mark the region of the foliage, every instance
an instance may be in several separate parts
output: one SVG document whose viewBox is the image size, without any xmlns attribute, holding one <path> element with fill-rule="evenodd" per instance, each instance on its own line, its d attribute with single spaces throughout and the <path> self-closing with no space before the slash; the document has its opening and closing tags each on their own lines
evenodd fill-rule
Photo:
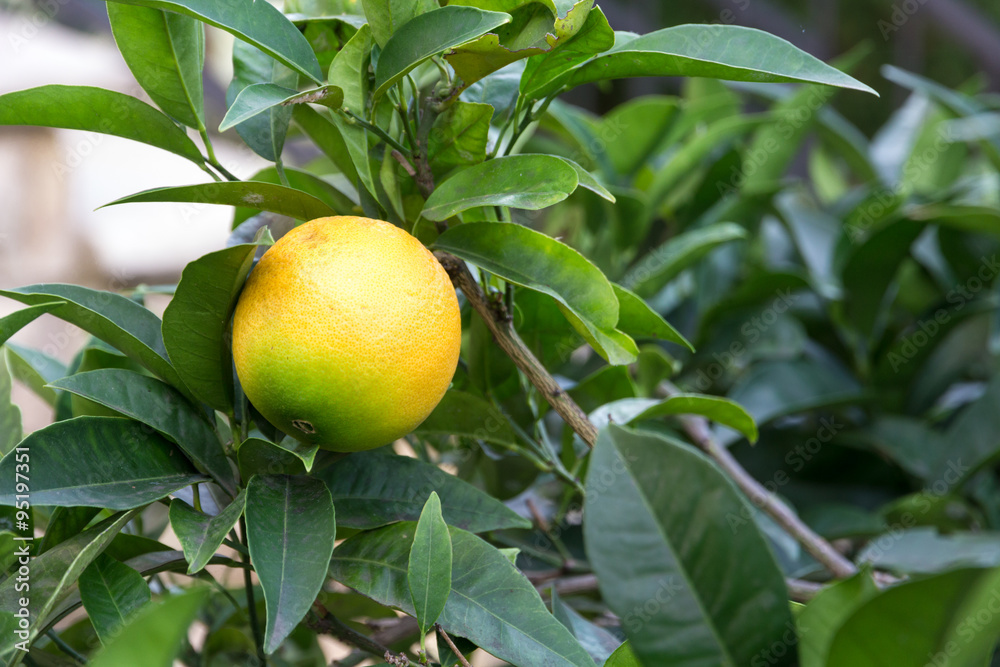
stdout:
<svg viewBox="0 0 1000 667">
<path fill-rule="evenodd" d="M 0 367 L 0 563 L 0 656 L 11 666 L 93 656 L 93 663 L 325 665 L 316 632 L 330 633 L 357 649 L 342 665 L 406 653 L 422 664 L 453 665 L 481 649 L 513 665 L 860 665 L 988 664 L 1000 632 L 995 611 L 1000 519 L 996 294 L 1000 153 L 994 98 L 946 89 L 898 69 L 884 76 L 911 91 L 909 99 L 871 141 L 827 105 L 838 89 L 871 89 L 767 33 L 727 26 L 681 25 L 639 36 L 614 31 L 589 0 L 427 2 L 289 1 L 284 15 L 267 3 L 196 0 L 133 0 L 108 6 L 116 41 L 137 80 L 158 108 L 110 91 L 52 85 L 0 96 L 0 122 L 90 130 L 140 141 L 194 161 L 213 181 L 138 193 L 110 204 L 152 201 L 200 202 L 234 207 L 233 244 L 187 265 L 162 320 L 144 307 L 142 289 L 123 296 L 70 285 L 34 285 L 1 292 L 26 307 L 0 320 L 0 342 L 45 312 L 73 323 L 95 337 L 67 368 L 38 351 L 7 343 Z M 233 379 L 228 325 L 243 282 L 273 231 L 275 214 L 300 221 L 332 214 L 362 214 L 398 224 L 435 250 L 463 293 L 463 359 L 445 400 L 402 444 L 341 456 L 298 443 L 260 418 Z M 234 76 L 222 125 L 275 166 L 239 181 L 215 158 L 201 91 L 205 23 L 235 35 Z M 632 99 L 600 117 L 558 99 L 571 87 L 616 77 L 687 75 L 682 95 Z M 21 439 L 20 413 L 9 401 L 12 376 L 55 406 L 56 422 Z M 287 141 L 311 146 L 316 158 L 292 168 L 281 161 Z M 194 644 L 185 630 L 197 619 L 208 633 Z M 168 524 L 183 550 L 164 544 Z"/>
</svg>

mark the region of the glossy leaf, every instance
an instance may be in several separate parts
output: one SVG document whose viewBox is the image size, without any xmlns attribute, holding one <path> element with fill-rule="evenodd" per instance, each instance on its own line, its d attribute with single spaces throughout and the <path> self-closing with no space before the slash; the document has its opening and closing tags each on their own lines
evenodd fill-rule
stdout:
<svg viewBox="0 0 1000 667">
<path fill-rule="evenodd" d="M 183 501 L 176 498 L 171 501 L 169 510 L 170 524 L 184 551 L 184 555 L 189 564 L 187 574 L 192 575 L 202 570 L 209 562 L 243 513 L 245 505 L 245 489 L 216 516 L 208 516 L 196 510 Z"/>
<path fill-rule="evenodd" d="M 79 327 L 115 347 L 182 391 L 187 389 L 169 362 L 160 331 L 161 320 L 153 313 L 131 300 L 117 294 L 95 290 L 75 285 L 57 284 L 39 284 L 0 291 L 0 295 L 31 305 L 50 303 L 56 299 L 66 300 L 66 304 L 51 311 L 53 315 Z"/>
<path fill-rule="evenodd" d="M 79 579 L 79 589 L 82 602 L 101 642 L 106 645 L 116 636 L 136 613 L 152 599 L 149 586 L 140 574 L 126 565 L 102 553 L 84 570 Z"/>
<path fill-rule="evenodd" d="M 572 87 L 591 82 L 640 76 L 674 76 L 707 77 L 740 81 L 817 83 L 877 94 L 873 89 L 800 50 L 787 41 L 760 30 L 732 25 L 695 25 L 691 24 L 662 29 L 640 36 L 618 32 L 614 47 L 583 64 L 539 90 L 536 95 L 548 94 L 564 87 Z"/>
<path fill-rule="evenodd" d="M 584 535 L 587 554 L 609 608 L 622 616 L 632 647 L 644 664 L 696 665 L 711 664 L 746 665 L 781 638 L 791 621 L 783 577 L 764 539 L 753 524 L 733 531 L 726 518 L 744 511 L 744 502 L 732 482 L 698 451 L 665 437 L 631 431 L 614 425 L 602 430 L 590 462 L 585 505 Z M 652 600 L 657 612 L 639 620 L 634 611 Z M 794 651 L 789 651 L 777 664 L 792 664 Z"/>
<path fill-rule="evenodd" d="M 561 159 L 573 168 L 577 174 L 579 187 L 589 190 L 606 200 L 612 203 L 616 201 L 614 195 L 598 181 L 596 177 L 576 162 L 562 156 Z"/>
<path fill-rule="evenodd" d="M 453 546 L 452 589 L 439 622 L 446 631 L 466 638 L 493 655 L 514 665 L 544 665 L 554 667 L 594 667 L 594 663 L 565 627 L 549 614 L 534 587 L 496 548 L 468 532 L 452 527 L 450 531 Z M 410 521 L 353 536 L 338 546 L 331 561 L 330 572 L 334 578 L 383 604 L 398 608 L 412 615 L 414 611 L 407 585 L 407 566 L 416 526 Z"/>
<path fill-rule="evenodd" d="M 264 52 L 247 43 L 237 40 L 233 45 L 233 78 L 226 92 L 226 105 L 232 105 L 240 92 L 250 85 L 268 83 L 290 88 L 298 85 L 298 74 L 276 61 Z M 265 112 L 236 125 L 235 129 L 244 143 L 256 153 L 268 161 L 277 162 L 281 157 L 294 107 L 277 106 L 270 108 Z"/>
<path fill-rule="evenodd" d="M 433 169 L 443 171 L 459 165 L 473 165 L 485 161 L 490 123 L 494 110 L 487 104 L 458 101 L 454 103 L 436 118 L 428 138 L 427 161 Z"/>
<path fill-rule="evenodd" d="M 46 303 L 40 303 L 14 312 L 4 317 L 0 318 L 0 346 L 4 345 L 13 335 L 42 315 L 51 312 L 67 302 L 64 301 L 53 301 Z"/>
<path fill-rule="evenodd" d="M 235 494 L 236 481 L 217 435 L 202 415 L 175 389 L 159 380 L 125 369 L 109 368 L 70 375 L 54 382 L 52 386 L 98 403 L 151 427 L 174 443 L 204 472 L 219 481 L 226 488 Z"/>
<path fill-rule="evenodd" d="M 322 83 L 322 73 L 312 48 L 299 30 L 276 8 L 268 3 L 220 3 L 209 0 L 129 0 L 126 4 L 138 5 L 177 13 L 193 17 L 203 22 L 226 31 L 266 53 L 273 58 L 317 83 Z"/>
<path fill-rule="evenodd" d="M 158 188 L 147 190 L 112 201 L 104 206 L 110 206 L 128 203 L 169 202 L 184 202 L 230 206 L 240 206 L 285 215 L 298 220 L 308 221 L 316 218 L 337 215 L 335 211 L 318 198 L 304 192 L 280 185 L 248 181 L 233 181 Z"/>
<path fill-rule="evenodd" d="M 204 25 L 189 16 L 154 8 L 108 2 L 107 7 L 111 27 L 118 49 L 139 85 L 164 112 L 189 127 L 204 130 L 204 99 L 202 77 L 205 52 Z"/>
<path fill-rule="evenodd" d="M 70 589 L 90 563 L 94 561 L 129 521 L 135 516 L 136 512 L 128 512 L 114 515 L 69 539 L 48 551 L 31 559 L 30 568 L 31 576 L 29 601 L 29 635 L 27 641 L 29 645 L 34 642 L 43 627 L 43 623 L 69 593 Z M 17 577 L 8 577 L 0 586 L 0 612 L 18 613 L 22 607 L 20 601 L 28 591 L 18 590 Z"/>
<path fill-rule="evenodd" d="M 251 559 L 264 591 L 267 611 L 267 622 L 264 637 L 264 651 L 270 655 L 278 648 L 306 615 L 323 585 L 333 549 L 336 531 L 334 507 L 328 489 L 321 481 L 313 478 L 282 475 L 259 475 L 251 479 L 246 492 L 246 513 L 247 535 Z"/>
<path fill-rule="evenodd" d="M 365 112 L 368 82 L 368 62 L 372 46 L 372 37 L 370 24 L 364 24 L 355 34 L 335 55 L 329 68 L 328 79 L 331 84 L 338 86 L 343 90 L 343 106 L 348 110 L 359 113 Z"/>
<path fill-rule="evenodd" d="M 640 421 L 670 415 L 680 415 L 689 414 L 702 416 L 710 420 L 734 429 L 745 435 L 752 444 L 758 437 L 756 424 L 752 416 L 739 404 L 726 398 L 696 394 L 676 394 L 642 411 L 633 421 Z"/>
<path fill-rule="evenodd" d="M 240 292 L 252 265 L 259 243 L 237 245 L 207 254 L 189 263 L 184 269 L 173 298 L 164 312 L 162 330 L 164 344 L 176 370 L 193 394 L 216 410 L 228 412 L 233 406 L 233 374 L 230 333 L 230 320 Z"/>
<path fill-rule="evenodd" d="M 625 276 L 622 282 L 623 286 L 644 297 L 648 297 L 654 294 L 682 271 L 695 263 L 719 245 L 746 238 L 746 230 L 734 223 L 720 223 L 708 227 L 692 230 L 679 235 L 653 250 L 639 261 Z"/>
<path fill-rule="evenodd" d="M 619 313 L 618 328 L 627 334 L 635 338 L 652 338 L 672 342 L 687 348 L 693 352 L 694 348 L 691 343 L 640 297 L 633 292 L 616 284 L 612 284 L 619 304 Z"/>
<path fill-rule="evenodd" d="M 878 589 L 868 572 L 862 572 L 846 580 L 837 582 L 821 590 L 798 615 L 796 622 L 801 639 L 799 651 L 802 667 L 824 667 L 830 646 L 837 631 L 840 627 L 858 607 L 878 594 Z"/>
<path fill-rule="evenodd" d="M 844 622 L 834 636 L 825 665 L 829 667 L 873 667 L 884 664 L 885 656 L 892 655 L 893 665 L 900 667 L 924 667 L 931 660 L 944 658 L 948 665 L 986 665 L 1000 636 L 1000 615 L 988 613 L 990 600 L 995 600 L 999 569 L 960 569 L 898 584 L 863 603 Z"/>
<path fill-rule="evenodd" d="M 354 453 L 315 473 L 328 486 L 336 506 L 339 525 L 361 529 L 375 528 L 392 522 L 419 519 L 424 502 L 420 501 L 434 491 L 441 499 L 443 516 L 448 524 L 474 532 L 512 528 L 530 528 L 531 522 L 517 515 L 503 504 L 470 484 L 432 465 L 412 458 L 386 454 L 375 451 Z"/>
<path fill-rule="evenodd" d="M 246 480 L 256 474 L 271 474 L 304 475 L 310 470 L 319 448 L 314 445 L 307 445 L 286 437 L 280 444 L 257 438 L 251 437 L 240 444 L 237 453 L 238 463 L 241 475 Z"/>
<path fill-rule="evenodd" d="M 38 350 L 24 347 L 8 342 L 5 347 L 8 367 L 15 380 L 23 383 L 33 392 L 51 406 L 55 407 L 59 397 L 56 392 L 46 385 L 66 375 L 66 367 L 62 363 Z"/>
<path fill-rule="evenodd" d="M 208 599 L 208 588 L 201 588 L 170 596 L 161 602 L 148 606 L 129 624 L 123 628 L 122 632 L 88 663 L 92 667 L 133 667 L 140 664 L 146 667 L 171 667 L 200 609 Z"/>
<path fill-rule="evenodd" d="M 579 317 L 589 321 L 601 330 L 613 330 L 618 322 L 618 301 L 611 285 L 601 271 L 575 250 L 541 233 L 513 223 L 467 223 L 451 228 L 437 239 L 433 248 L 451 253 L 510 282 L 551 296 Z M 464 171 L 469 174 L 475 168 Z"/>
<path fill-rule="evenodd" d="M 0 457 L 7 455 L 22 439 L 22 425 L 20 409 L 12 401 L 12 392 L 13 378 L 8 369 L 5 355 L 0 352 Z"/>
<path fill-rule="evenodd" d="M 338 109 L 344 100 L 344 91 L 336 86 L 328 85 L 305 91 L 300 91 L 271 83 L 250 84 L 241 90 L 231 104 L 219 127 L 219 131 L 223 132 L 260 114 L 274 107 L 305 103 L 315 103 Z"/>
<path fill-rule="evenodd" d="M 31 500 L 39 505 L 62 506 L 88 506 L 122 510 L 141 506 L 162 498 L 182 487 L 205 480 L 178 451 L 175 446 L 137 422 L 117 417 L 81 417 L 55 423 L 32 433 L 22 443 L 30 449 L 32 468 L 30 488 Z M 14 479 L 15 459 L 8 455 L 0 463 L 0 474 Z M 0 505 L 13 505 L 15 501 L 14 485 L 0 489 Z M 72 457 L 65 456 L 67 451 L 73 451 Z"/>
<path fill-rule="evenodd" d="M 127 95 L 99 88 L 79 86 L 47 85 L 0 96 L 0 125 L 28 125 L 80 130 L 116 136 L 144 143 L 173 153 L 199 164 L 204 164 L 201 152 L 187 134 L 165 115 L 148 104 Z"/>
<path fill-rule="evenodd" d="M 401 27 L 388 39 L 381 52 L 375 74 L 375 98 L 380 96 L 412 69 L 426 60 L 450 48 L 469 41 L 493 29 L 510 21 L 510 16 L 504 13 L 484 11 L 474 7 L 448 6 L 416 16 Z"/>
<path fill-rule="evenodd" d="M 372 35 L 379 46 L 383 48 L 395 32 L 416 16 L 438 8 L 438 4 L 433 0 L 361 0 L 365 15 L 371 28 Z"/>
<path fill-rule="evenodd" d="M 520 83 L 520 92 L 529 98 L 538 99 L 547 95 L 546 91 L 555 82 L 558 87 L 559 81 L 575 67 L 598 53 L 604 52 L 614 46 L 616 36 L 600 7 L 594 7 L 588 14 L 584 23 L 576 34 L 568 41 L 555 45 L 559 48 L 544 54 L 534 55 L 528 62 Z"/>
<path fill-rule="evenodd" d="M 543 155 L 515 155 L 490 160 L 463 170 L 441 183 L 428 198 L 421 215 L 428 220 L 444 220 L 469 209 L 485 206 L 504 206 L 521 209 L 536 210 L 544 208 L 563 200 L 576 189 L 578 182 L 576 170 L 560 158 Z"/>
<path fill-rule="evenodd" d="M 448 527 L 442 516 L 440 498 L 432 491 L 426 502 L 414 531 L 414 536 L 409 555 L 407 574 L 407 581 L 416 618 L 422 634 L 428 633 L 443 611 L 451 591 L 452 561 L 452 543 Z"/>
</svg>

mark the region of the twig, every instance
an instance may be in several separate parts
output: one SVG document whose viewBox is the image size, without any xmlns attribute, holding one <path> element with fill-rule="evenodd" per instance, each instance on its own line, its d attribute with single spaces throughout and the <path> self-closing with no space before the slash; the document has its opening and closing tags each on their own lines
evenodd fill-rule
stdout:
<svg viewBox="0 0 1000 667">
<path fill-rule="evenodd" d="M 577 404 L 568 396 L 520 338 L 514 327 L 509 314 L 496 311 L 462 260 L 450 254 L 439 251 L 435 254 L 455 284 L 464 293 L 466 298 L 487 325 L 499 345 L 564 420 L 582 439 L 591 448 L 596 444 L 597 430 Z"/>
<path fill-rule="evenodd" d="M 797 579 L 789 578 L 786 581 L 790 599 L 797 602 L 806 602 L 812 599 L 823 587 L 820 583 Z"/>
<path fill-rule="evenodd" d="M 553 580 L 551 575 L 557 571 L 536 573 L 526 573 L 528 577 L 535 585 L 540 594 L 548 594 L 553 588 L 561 597 L 593 592 L 599 589 L 598 578 L 593 574 L 571 576 Z M 801 602 L 809 601 L 823 588 L 822 584 L 798 579 L 786 578 L 785 582 L 788 589 L 790 599 Z"/>
<path fill-rule="evenodd" d="M 441 626 L 440 624 L 435 624 L 436 630 L 459 660 L 463 667 L 471 667 L 469 662 L 459 650 L 446 632 Z"/>
<path fill-rule="evenodd" d="M 83 665 L 87 664 L 87 658 L 78 652 L 65 642 L 54 630 L 50 629 L 45 634 L 60 650 L 71 658 L 77 663 Z"/>
<path fill-rule="evenodd" d="M 340 640 L 378 657 L 383 659 L 386 654 L 392 654 L 391 649 L 375 640 L 356 631 L 345 624 L 335 616 L 329 613 L 323 605 L 317 601 L 313 603 L 312 610 L 314 617 L 306 620 L 306 625 L 314 631 L 331 635 Z"/>
<path fill-rule="evenodd" d="M 700 416 L 686 415 L 679 418 L 684 430 L 695 444 L 714 460 L 748 497 L 755 506 L 761 508 L 837 578 L 848 578 L 857 572 L 855 565 L 834 548 L 831 544 L 811 529 L 780 500 L 750 475 L 727 449 L 719 445 L 713 438 L 706 419 Z M 667 381 L 661 384 L 668 394 L 681 393 L 676 387 Z"/>
<path fill-rule="evenodd" d="M 244 581 L 247 602 L 249 623 L 255 642 L 258 660 L 260 665 L 267 665 L 267 661 L 263 646 L 263 636 L 257 614 L 256 604 L 254 597 L 248 543 L 247 530 L 245 518 L 241 516 L 239 520 L 242 541 L 247 551 L 240 554 L 241 559 L 245 566 L 243 569 Z"/>
</svg>

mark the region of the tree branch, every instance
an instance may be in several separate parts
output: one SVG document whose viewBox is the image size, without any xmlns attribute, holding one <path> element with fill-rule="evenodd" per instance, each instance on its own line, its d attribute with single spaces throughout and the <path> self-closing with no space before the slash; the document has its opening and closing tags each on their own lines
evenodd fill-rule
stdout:
<svg viewBox="0 0 1000 667">
<path fill-rule="evenodd" d="M 439 251 L 434 254 L 448 273 L 454 285 L 460 289 L 472 306 L 488 326 L 498 344 L 563 419 L 582 439 L 591 448 L 596 444 L 597 430 L 579 406 L 568 396 L 520 338 L 514 327 L 510 315 L 492 305 L 462 260 L 450 254 Z"/>
<path fill-rule="evenodd" d="M 386 654 L 392 654 L 391 649 L 375 640 L 356 631 L 345 624 L 336 617 L 328 612 L 324 606 L 316 600 L 312 607 L 313 617 L 307 618 L 306 623 L 307 627 L 316 632 L 330 635 L 342 641 L 380 658 L 384 658 Z"/>
<path fill-rule="evenodd" d="M 837 578 L 847 578 L 856 573 L 858 569 L 828 542 L 810 528 L 781 501 L 748 473 L 726 448 L 719 445 L 714 439 L 705 418 L 693 415 L 679 417 L 684 430 L 695 444 L 714 460 L 748 497 L 755 506 L 762 509 L 805 548 L 815 559 L 821 563 Z M 676 394 L 681 392 L 668 381 L 661 384 L 668 394 Z"/>
<path fill-rule="evenodd" d="M 435 624 L 435 627 L 439 635 L 443 638 L 445 642 L 454 654 L 459 660 L 463 667 L 471 667 L 471 665 L 454 643 L 450 637 L 441 626 L 440 624 Z"/>
</svg>

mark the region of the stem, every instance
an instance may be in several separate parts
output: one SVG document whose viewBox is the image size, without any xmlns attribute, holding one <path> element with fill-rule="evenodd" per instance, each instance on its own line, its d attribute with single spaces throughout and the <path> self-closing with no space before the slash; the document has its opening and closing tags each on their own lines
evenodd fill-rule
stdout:
<svg viewBox="0 0 1000 667">
<path fill-rule="evenodd" d="M 208 163 L 222 174 L 228 181 L 236 181 L 240 180 L 223 167 L 215 155 L 214 148 L 209 135 L 207 129 L 203 128 L 199 128 L 199 132 L 206 149 Z"/>
<path fill-rule="evenodd" d="M 305 622 L 312 630 L 333 636 L 340 640 L 385 660 L 387 655 L 392 655 L 392 650 L 373 639 L 358 632 L 348 626 L 335 616 L 329 613 L 322 604 L 317 601 L 312 605 L 312 611 L 315 616 Z"/>
<path fill-rule="evenodd" d="M 201 504 L 200 495 L 200 485 L 201 484 L 197 483 L 192 486 L 192 493 L 193 499 L 194 509 L 200 513 L 203 512 Z"/>
<path fill-rule="evenodd" d="M 837 578 L 847 578 L 856 573 L 858 569 L 828 542 L 810 528 L 781 501 L 748 473 L 728 450 L 717 443 L 712 436 L 706 419 L 699 416 L 687 415 L 680 418 L 684 430 L 696 445 L 712 458 L 748 497 L 755 506 L 761 508 L 809 552 L 815 559 L 821 563 Z M 670 394 L 681 393 L 676 387 L 667 381 L 660 385 Z"/>
<path fill-rule="evenodd" d="M 444 629 L 442 628 L 440 624 L 435 624 L 436 630 L 459 660 L 463 667 L 471 667 L 469 662 L 459 650 Z"/>
<path fill-rule="evenodd" d="M 79 653 L 64 641 L 54 630 L 50 629 L 45 634 L 61 651 L 72 658 L 76 662 L 82 665 L 88 664 L 87 658 Z"/>
<path fill-rule="evenodd" d="M 375 125 L 356 115 L 346 108 L 340 110 L 353 121 L 375 134 L 384 141 L 396 149 L 404 153 L 409 153 L 408 149 L 403 146 L 383 130 Z"/>
<path fill-rule="evenodd" d="M 286 174 L 284 170 L 284 166 L 280 156 L 275 160 L 275 168 L 281 184 L 287 187 L 290 187 L 290 185 Z"/>
<path fill-rule="evenodd" d="M 596 444 L 597 430 L 573 399 L 563 390 L 520 338 L 508 313 L 495 310 L 462 260 L 450 254 L 439 251 L 434 254 L 448 273 L 456 287 L 462 290 L 469 302 L 487 325 L 499 345 L 563 419 L 591 449 Z"/>
<path fill-rule="evenodd" d="M 247 550 L 247 554 L 241 553 L 241 559 L 245 566 L 243 570 L 245 591 L 247 600 L 249 621 L 257 650 L 257 655 L 260 665 L 267 665 L 266 655 L 263 647 L 264 643 L 257 613 L 253 590 L 252 575 L 250 564 L 249 550 L 247 544 L 247 531 L 245 518 L 241 516 L 239 520 L 242 541 Z"/>
</svg>

